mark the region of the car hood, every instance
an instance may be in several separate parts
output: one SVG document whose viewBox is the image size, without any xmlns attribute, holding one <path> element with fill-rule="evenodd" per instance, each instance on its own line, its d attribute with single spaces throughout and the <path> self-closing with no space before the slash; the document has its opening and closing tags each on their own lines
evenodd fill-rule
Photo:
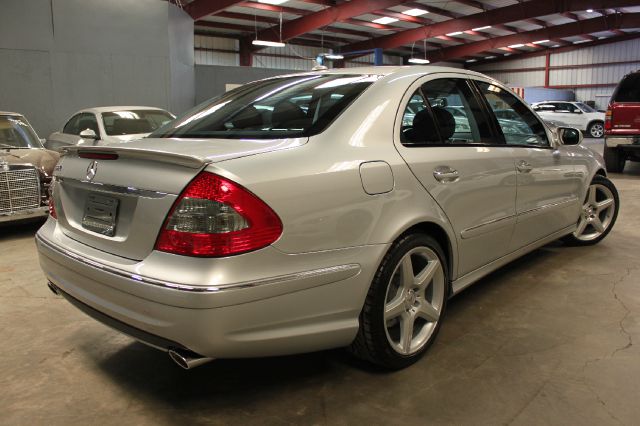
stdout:
<svg viewBox="0 0 640 426">
<path fill-rule="evenodd" d="M 15 164 L 20 165 L 28 164 L 32 165 L 47 175 L 52 175 L 54 167 L 58 161 L 60 156 L 57 152 L 45 149 L 37 148 L 23 149 L 4 149 L 0 150 L 0 161 L 4 161 L 11 165 Z"/>
<path fill-rule="evenodd" d="M 200 158 L 209 162 L 216 162 L 263 153 L 297 147 L 306 143 L 309 138 L 261 139 L 192 139 L 170 138 L 144 138 L 116 145 L 124 149 L 147 150 L 162 154 L 174 154 Z M 116 146 L 111 145 L 114 149 Z"/>
</svg>

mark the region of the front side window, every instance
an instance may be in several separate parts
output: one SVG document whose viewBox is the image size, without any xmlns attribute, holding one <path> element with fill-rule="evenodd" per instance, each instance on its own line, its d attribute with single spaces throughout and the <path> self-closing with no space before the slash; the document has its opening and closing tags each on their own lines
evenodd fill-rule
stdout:
<svg viewBox="0 0 640 426">
<path fill-rule="evenodd" d="M 519 99 L 500 87 L 489 83 L 477 81 L 477 84 L 494 114 L 497 112 L 502 112 L 496 115 L 497 121 L 500 128 L 508 145 L 520 145 L 549 146 L 549 144 L 544 126 L 530 110 Z M 504 114 L 503 111 L 509 111 L 509 114 Z M 506 116 L 511 118 L 501 118 Z"/>
<path fill-rule="evenodd" d="M 223 138 L 227 139 L 242 138 L 267 139 L 310 136 L 322 132 L 336 118 L 368 87 L 380 77 L 376 75 L 352 74 L 317 74 L 275 78 L 251 83 L 233 90 L 200 105 L 184 115 L 153 132 L 150 137 L 203 138 Z"/>
<path fill-rule="evenodd" d="M 590 113 L 597 112 L 595 109 L 584 103 L 580 102 L 576 103 L 576 104 L 583 112 L 587 113 Z"/>
<path fill-rule="evenodd" d="M 22 116 L 12 115 L 0 115 L 0 148 L 8 148 L 12 149 L 19 148 L 42 148 L 42 146 L 39 139 L 27 121 Z"/>
<path fill-rule="evenodd" d="M 169 113 L 162 110 L 121 110 L 123 111 L 106 112 L 102 113 L 103 124 L 107 135 L 122 135 L 150 133 L 169 122 L 175 118 Z"/>
<path fill-rule="evenodd" d="M 436 122 L 442 142 L 448 144 L 491 144 L 495 143 L 488 119 L 481 105 L 474 95 L 468 82 L 463 79 L 449 78 L 432 80 L 422 85 L 421 90 L 428 100 L 434 118 Z"/>
</svg>

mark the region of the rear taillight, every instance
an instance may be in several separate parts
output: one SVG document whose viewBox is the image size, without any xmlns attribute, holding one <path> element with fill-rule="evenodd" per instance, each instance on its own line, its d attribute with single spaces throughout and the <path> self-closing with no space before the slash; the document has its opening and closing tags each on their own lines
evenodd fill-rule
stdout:
<svg viewBox="0 0 640 426">
<path fill-rule="evenodd" d="M 279 238 L 282 232 L 282 223 L 274 211 L 251 192 L 236 183 L 209 172 L 201 172 L 182 192 L 171 209 L 157 239 L 155 250 L 184 255 L 207 257 L 219 257 L 239 254 L 268 246 Z"/>
<path fill-rule="evenodd" d="M 48 206 L 49 214 L 53 219 L 57 219 L 57 215 L 53 196 L 54 189 L 56 181 L 55 178 L 52 178 L 48 191 Z"/>
<path fill-rule="evenodd" d="M 610 131 L 612 128 L 612 110 L 610 105 L 605 114 L 605 120 L 604 127 L 605 131 Z"/>
</svg>

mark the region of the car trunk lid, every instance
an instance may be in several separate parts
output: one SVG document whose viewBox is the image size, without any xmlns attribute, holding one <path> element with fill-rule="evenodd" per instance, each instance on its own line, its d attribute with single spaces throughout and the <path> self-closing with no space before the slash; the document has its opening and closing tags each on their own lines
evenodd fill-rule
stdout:
<svg viewBox="0 0 640 426">
<path fill-rule="evenodd" d="M 611 125 L 610 134 L 619 135 L 640 135 L 640 102 L 615 102 L 610 106 L 611 114 Z"/>
<path fill-rule="evenodd" d="M 257 141 L 219 140 L 191 140 L 148 139 L 115 146 L 87 147 L 70 147 L 65 149 L 65 153 L 55 172 L 57 182 L 55 189 L 56 207 L 59 225 L 65 235 L 99 250 L 134 260 L 144 259 L 153 249 L 159 231 L 172 205 L 186 185 L 210 163 L 302 145 L 307 139 L 261 140 Z"/>
</svg>

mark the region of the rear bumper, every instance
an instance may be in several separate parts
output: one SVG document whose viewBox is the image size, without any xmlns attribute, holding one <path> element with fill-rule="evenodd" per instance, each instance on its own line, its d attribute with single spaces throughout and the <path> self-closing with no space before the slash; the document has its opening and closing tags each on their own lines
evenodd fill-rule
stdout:
<svg viewBox="0 0 640 426">
<path fill-rule="evenodd" d="M 366 271 L 375 271 L 374 265 L 387 249 L 386 245 L 337 250 L 329 257 L 325 251 L 320 255 L 330 263 L 321 268 L 254 280 L 245 280 L 221 286 L 194 286 L 160 281 L 118 270 L 106 262 L 99 262 L 62 244 L 66 237 L 55 234 L 55 220 L 49 220 L 36 236 L 41 267 L 46 276 L 73 304 L 100 321 L 147 344 L 162 349 L 173 347 L 184 348 L 205 356 L 216 358 L 236 358 L 300 353 L 349 345 L 358 330 L 358 317 L 371 277 Z"/>
<path fill-rule="evenodd" d="M 626 149 L 630 149 L 635 150 L 640 149 L 640 135 L 626 136 L 619 136 L 605 135 L 605 145 L 608 147 L 620 147 Z"/>
<path fill-rule="evenodd" d="M 32 219 L 46 217 L 48 214 L 48 208 L 49 207 L 45 206 L 32 209 L 9 213 L 0 213 L 0 223 Z"/>
</svg>

